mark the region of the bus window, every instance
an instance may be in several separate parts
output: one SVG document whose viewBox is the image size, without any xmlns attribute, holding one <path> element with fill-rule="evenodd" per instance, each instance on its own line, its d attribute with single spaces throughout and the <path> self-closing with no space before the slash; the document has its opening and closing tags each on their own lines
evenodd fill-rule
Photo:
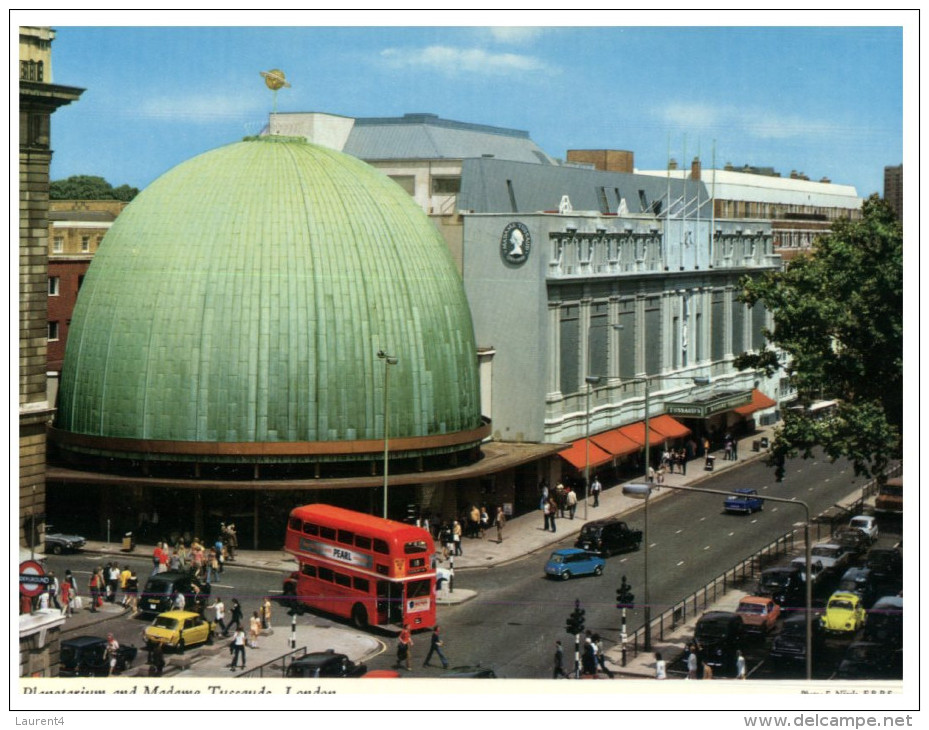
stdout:
<svg viewBox="0 0 929 730">
<path fill-rule="evenodd" d="M 413 542 L 409 542 L 404 545 L 404 554 L 418 554 L 427 552 L 427 546 L 425 541 L 415 541 Z"/>
<path fill-rule="evenodd" d="M 340 573 L 334 573 L 334 582 L 338 585 L 346 587 L 351 587 L 351 581 L 350 577 L 344 574 Z"/>
<path fill-rule="evenodd" d="M 314 536 L 318 536 L 319 532 L 318 526 L 312 523 L 308 522 L 303 522 L 303 533 Z"/>
<path fill-rule="evenodd" d="M 353 580 L 353 588 L 364 593 L 370 593 L 370 585 L 368 580 L 362 578 L 354 577 Z"/>
<path fill-rule="evenodd" d="M 381 564 L 376 564 L 376 573 L 384 575 L 389 575 L 389 570 L 388 566 Z"/>
<path fill-rule="evenodd" d="M 334 541 L 336 540 L 336 531 L 334 528 L 326 527 L 320 527 L 320 536 L 323 538 Z"/>
<path fill-rule="evenodd" d="M 383 554 L 388 554 L 390 553 L 388 545 L 386 541 L 379 539 L 373 539 L 373 547 L 375 552 Z"/>
<path fill-rule="evenodd" d="M 422 580 L 411 581 L 406 584 L 406 594 L 407 599 L 417 598 L 430 595 L 431 587 L 430 582 L 428 579 Z"/>
<path fill-rule="evenodd" d="M 331 582 L 333 581 L 334 573 L 331 569 L 320 566 L 318 569 L 318 575 L 319 579 Z"/>
<path fill-rule="evenodd" d="M 288 524 L 289 528 L 293 530 L 300 531 L 301 529 L 301 521 L 299 517 L 290 517 Z"/>
<path fill-rule="evenodd" d="M 301 568 L 301 573 L 306 576 L 315 578 L 317 574 L 315 566 L 307 564 L 303 564 Z"/>
<path fill-rule="evenodd" d="M 349 531 L 340 529 L 338 532 L 338 542 L 349 545 L 354 545 L 354 533 Z"/>
<path fill-rule="evenodd" d="M 372 547 L 372 542 L 370 538 L 357 535 L 355 537 L 355 546 L 363 550 L 370 551 Z"/>
</svg>

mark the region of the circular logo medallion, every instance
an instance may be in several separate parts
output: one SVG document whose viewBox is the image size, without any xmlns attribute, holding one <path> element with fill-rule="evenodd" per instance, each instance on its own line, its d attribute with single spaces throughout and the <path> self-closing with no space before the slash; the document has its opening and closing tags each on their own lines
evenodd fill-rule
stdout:
<svg viewBox="0 0 929 730">
<path fill-rule="evenodd" d="M 527 226 L 519 222 L 512 222 L 505 227 L 502 234 L 500 245 L 502 258 L 506 263 L 517 266 L 523 264 L 528 258 L 531 247 L 531 237 Z"/>
</svg>

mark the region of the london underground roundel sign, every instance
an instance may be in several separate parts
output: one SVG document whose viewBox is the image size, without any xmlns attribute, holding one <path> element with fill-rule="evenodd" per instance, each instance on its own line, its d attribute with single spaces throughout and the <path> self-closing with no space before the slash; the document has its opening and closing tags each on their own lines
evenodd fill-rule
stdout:
<svg viewBox="0 0 929 730">
<path fill-rule="evenodd" d="M 19 572 L 19 581 L 21 594 L 29 597 L 34 597 L 46 590 L 48 582 L 45 572 L 41 564 L 35 561 L 30 560 L 21 562 Z"/>
</svg>

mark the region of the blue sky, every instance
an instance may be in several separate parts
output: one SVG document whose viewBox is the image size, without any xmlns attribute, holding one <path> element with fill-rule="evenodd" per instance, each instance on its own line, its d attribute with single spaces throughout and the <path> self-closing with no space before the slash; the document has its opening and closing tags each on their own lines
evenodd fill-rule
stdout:
<svg viewBox="0 0 929 730">
<path fill-rule="evenodd" d="M 277 93 L 278 111 L 321 111 L 348 116 L 397 116 L 410 112 L 431 112 L 450 119 L 526 130 L 548 154 L 561 158 L 572 148 L 632 149 L 638 169 L 664 168 L 669 151 L 679 161 L 698 155 L 710 166 L 715 142 L 716 162 L 770 166 L 786 176 L 792 171 L 856 186 L 859 196 L 883 191 L 883 166 L 904 161 L 904 35 L 913 32 L 903 26 L 912 16 L 891 13 L 789 14 L 798 27 L 776 27 L 766 23 L 784 14 L 659 15 L 659 22 L 678 21 L 679 27 L 619 25 L 650 20 L 645 16 L 618 12 L 561 14 L 495 13 L 448 15 L 274 13 L 266 14 L 50 14 L 41 21 L 58 31 L 53 47 L 53 82 L 87 88 L 81 99 L 54 114 L 52 180 L 83 173 L 104 176 L 110 183 L 144 187 L 171 167 L 195 155 L 260 131 L 274 102 L 259 72 L 281 68 L 293 86 Z M 838 21 L 860 25 L 828 28 Z M 519 22 L 552 24 L 525 28 Z M 589 23 L 583 28 L 559 23 Z"/>
</svg>

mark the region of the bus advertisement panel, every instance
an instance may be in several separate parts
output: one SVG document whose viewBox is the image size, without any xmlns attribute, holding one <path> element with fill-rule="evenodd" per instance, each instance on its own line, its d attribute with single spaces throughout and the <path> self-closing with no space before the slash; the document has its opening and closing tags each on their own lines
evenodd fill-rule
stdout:
<svg viewBox="0 0 929 730">
<path fill-rule="evenodd" d="M 301 605 L 350 619 L 359 629 L 372 625 L 399 631 L 404 623 L 414 630 L 432 628 L 436 622 L 436 573 L 434 561 L 434 543 L 428 531 L 414 526 L 325 504 L 313 504 L 295 508 L 290 514 L 285 536 L 285 550 L 297 559 L 298 569 L 284 581 L 284 595 Z"/>
</svg>

